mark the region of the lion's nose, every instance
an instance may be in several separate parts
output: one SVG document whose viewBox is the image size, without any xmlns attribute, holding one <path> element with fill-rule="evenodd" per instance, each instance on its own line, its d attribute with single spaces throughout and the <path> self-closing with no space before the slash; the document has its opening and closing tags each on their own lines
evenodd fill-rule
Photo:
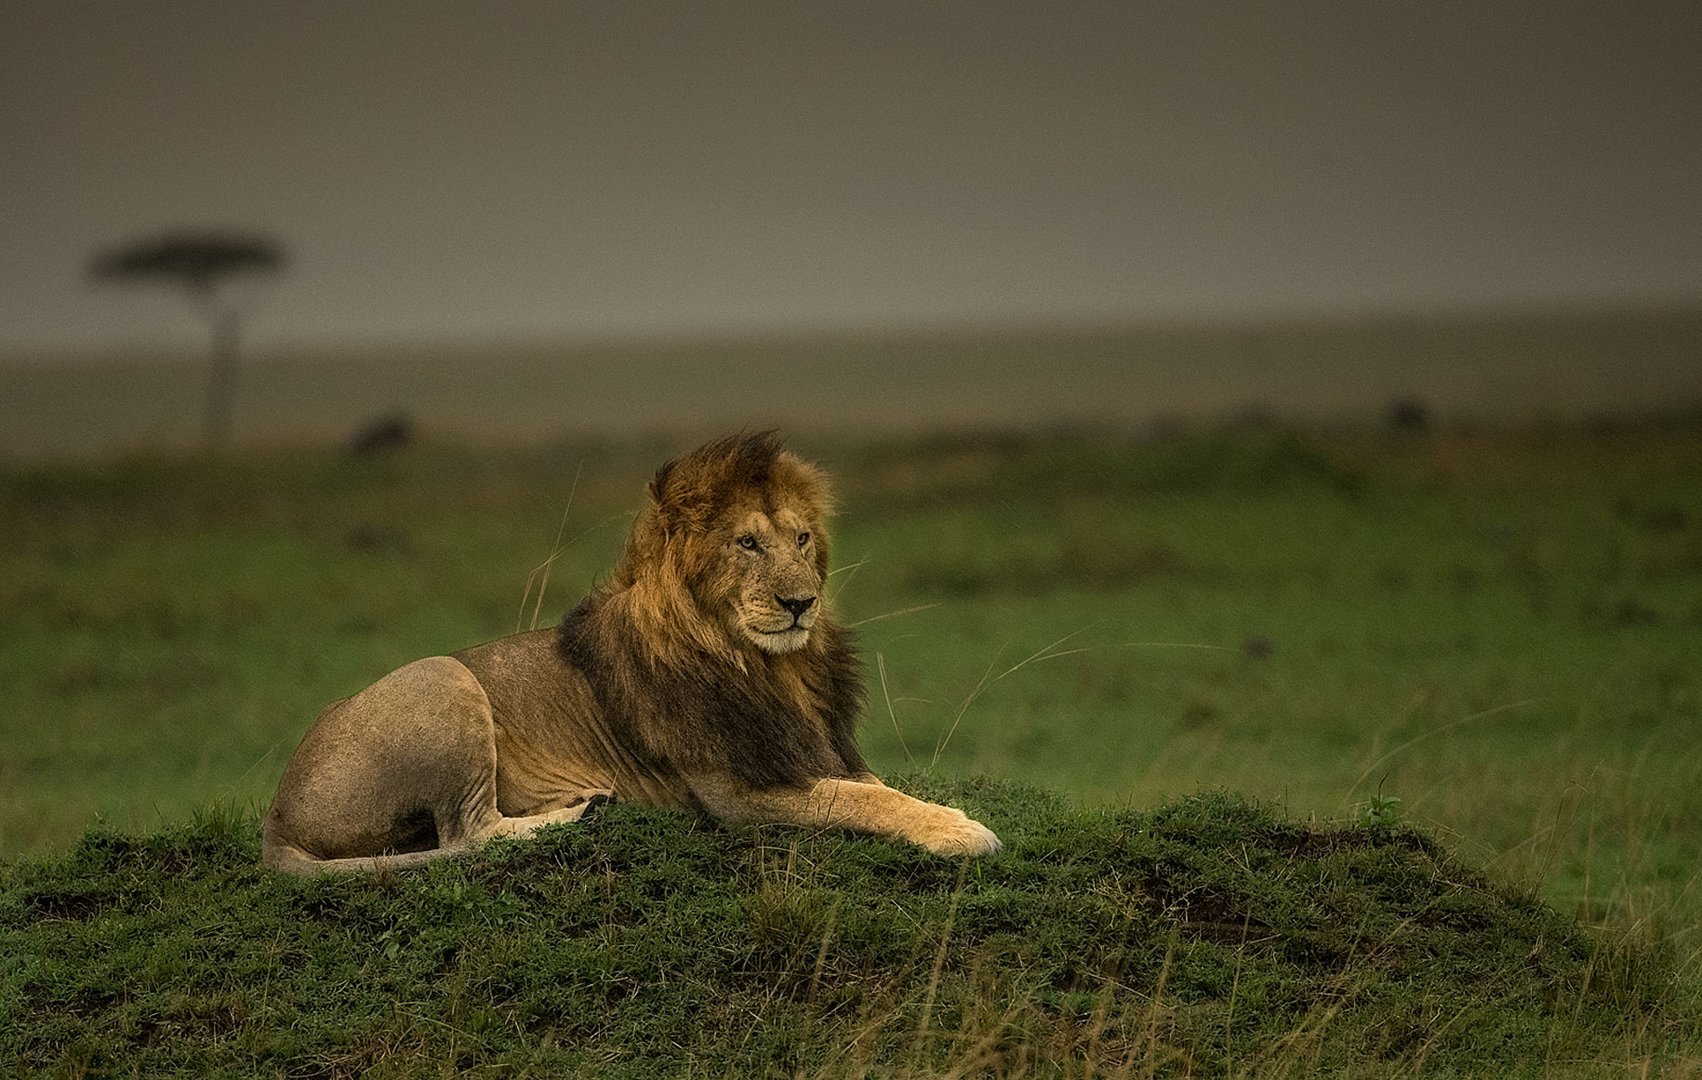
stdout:
<svg viewBox="0 0 1702 1080">
<path fill-rule="evenodd" d="M 802 598 L 790 599 L 778 595 L 774 597 L 781 607 L 788 611 L 796 618 L 801 617 L 816 602 L 816 597 L 812 596 Z"/>
</svg>

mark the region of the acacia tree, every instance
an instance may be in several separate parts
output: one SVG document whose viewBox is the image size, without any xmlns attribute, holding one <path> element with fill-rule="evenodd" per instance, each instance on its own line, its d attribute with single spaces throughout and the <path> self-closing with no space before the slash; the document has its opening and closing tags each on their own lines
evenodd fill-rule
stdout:
<svg viewBox="0 0 1702 1080">
<path fill-rule="evenodd" d="M 221 447 L 228 438 L 241 332 L 242 306 L 230 287 L 237 279 L 280 271 L 287 259 L 282 247 L 270 238 L 214 232 L 191 233 L 181 232 L 123 245 L 95 257 L 89 271 L 96 282 L 162 281 L 182 285 L 193 304 L 209 323 L 212 337 L 211 362 L 205 412 L 204 437 L 208 448 Z"/>
</svg>

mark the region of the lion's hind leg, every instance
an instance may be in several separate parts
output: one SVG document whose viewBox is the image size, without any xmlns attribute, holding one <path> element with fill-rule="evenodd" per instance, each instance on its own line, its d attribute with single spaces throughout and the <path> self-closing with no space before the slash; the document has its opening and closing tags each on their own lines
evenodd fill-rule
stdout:
<svg viewBox="0 0 1702 1080">
<path fill-rule="evenodd" d="M 296 875 L 310 875 L 320 873 L 380 873 L 417 867 L 440 859 L 464 854 L 486 841 L 498 837 L 525 839 L 544 826 L 578 822 L 609 799 L 599 793 L 586 801 L 540 814 L 523 817 L 504 817 L 499 814 L 474 830 L 470 839 L 429 849 L 382 855 L 333 858 L 321 858 L 289 843 L 268 843 L 265 860 L 274 869 Z"/>
<path fill-rule="evenodd" d="M 494 836 L 525 836 L 544 824 L 578 820 L 590 805 L 589 797 L 532 816 L 509 818 L 498 809 L 494 722 L 488 697 L 475 675 L 456 658 L 433 657 L 411 663 L 323 712 L 288 765 L 265 823 L 262 851 L 266 864 L 297 874 L 326 870 L 371 871 L 412 866 L 457 853 Z"/>
<path fill-rule="evenodd" d="M 320 858 L 289 844 L 270 844 L 265 851 L 265 861 L 272 869 L 293 875 L 306 876 L 322 873 L 379 873 L 416 867 L 443 858 L 460 854 L 466 849 L 440 848 L 386 855 L 333 858 Z"/>
</svg>

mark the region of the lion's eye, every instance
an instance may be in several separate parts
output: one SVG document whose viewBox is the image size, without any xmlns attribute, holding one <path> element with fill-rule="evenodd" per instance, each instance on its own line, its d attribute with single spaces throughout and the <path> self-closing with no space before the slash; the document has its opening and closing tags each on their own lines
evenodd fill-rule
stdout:
<svg viewBox="0 0 1702 1080">
<path fill-rule="evenodd" d="M 802 548 L 808 544 L 810 538 L 810 534 L 807 530 L 799 533 L 797 541 L 799 547 Z"/>
<path fill-rule="evenodd" d="M 738 538 L 738 542 L 739 546 L 746 550 L 754 551 L 758 549 L 758 543 L 756 539 L 753 535 L 747 534 Z"/>
</svg>

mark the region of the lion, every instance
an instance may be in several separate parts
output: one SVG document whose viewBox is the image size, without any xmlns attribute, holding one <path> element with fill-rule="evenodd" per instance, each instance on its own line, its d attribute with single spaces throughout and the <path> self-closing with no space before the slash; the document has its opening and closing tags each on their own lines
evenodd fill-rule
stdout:
<svg viewBox="0 0 1702 1080">
<path fill-rule="evenodd" d="M 321 712 L 286 766 L 263 826 L 262 856 L 266 866 L 296 874 L 410 867 L 466 851 L 494 837 L 527 837 L 546 824 L 575 822 L 605 799 L 698 810 L 734 827 L 773 823 L 840 828 L 907 840 L 939 855 L 991 855 L 1002 847 L 996 834 L 958 809 L 917 799 L 885 785 L 866 765 L 854 736 L 864 697 L 860 664 L 851 633 L 834 620 L 822 591 L 829 564 L 830 491 L 823 471 L 782 448 L 771 432 L 726 437 L 665 463 L 654 475 L 608 584 L 595 589 L 554 628 L 519 633 L 454 653 L 411 662 Z"/>
</svg>

